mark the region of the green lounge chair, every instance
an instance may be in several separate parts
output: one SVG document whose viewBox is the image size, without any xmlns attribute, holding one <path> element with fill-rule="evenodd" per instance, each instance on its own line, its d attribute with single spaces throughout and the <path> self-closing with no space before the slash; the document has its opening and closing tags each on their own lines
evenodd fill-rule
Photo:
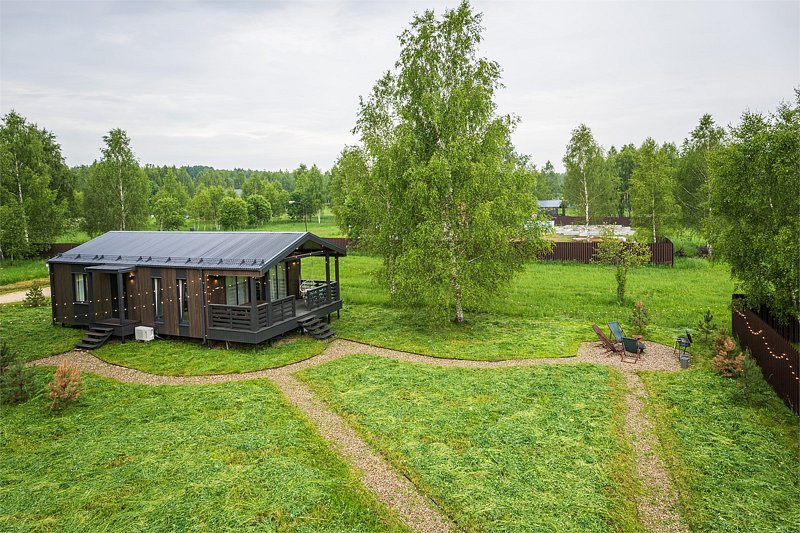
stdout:
<svg viewBox="0 0 800 533">
<path fill-rule="evenodd" d="M 618 321 L 613 321 L 607 323 L 607 324 L 612 335 L 617 342 L 621 342 L 624 336 L 624 332 L 621 326 Z"/>
<path fill-rule="evenodd" d="M 642 349 L 642 344 L 636 339 L 627 337 L 623 337 L 622 339 L 624 347 L 624 351 L 621 357 L 621 361 L 635 363 L 641 358 Z"/>
</svg>

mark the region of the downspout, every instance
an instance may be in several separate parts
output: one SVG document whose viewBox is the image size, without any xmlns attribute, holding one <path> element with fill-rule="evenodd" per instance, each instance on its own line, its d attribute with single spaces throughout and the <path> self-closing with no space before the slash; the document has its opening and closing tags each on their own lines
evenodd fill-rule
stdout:
<svg viewBox="0 0 800 533">
<path fill-rule="evenodd" d="M 52 325 L 55 325 L 57 321 L 56 306 L 54 286 L 54 274 L 51 266 L 48 261 L 47 266 L 50 280 L 51 298 Z"/>
</svg>

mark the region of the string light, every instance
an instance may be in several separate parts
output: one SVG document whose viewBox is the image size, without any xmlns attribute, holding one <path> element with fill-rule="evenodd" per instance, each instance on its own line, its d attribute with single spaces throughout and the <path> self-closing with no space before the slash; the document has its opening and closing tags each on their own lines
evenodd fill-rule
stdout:
<svg viewBox="0 0 800 533">
<path fill-rule="evenodd" d="M 778 354 L 772 349 L 764 332 L 763 328 L 757 331 L 752 328 L 747 316 L 747 315 L 738 310 L 733 311 L 744 321 L 746 329 L 754 337 L 758 337 L 763 340 L 764 343 L 771 358 L 775 360 L 786 361 L 786 366 L 790 373 L 795 376 L 796 381 L 800 382 L 800 375 L 797 374 L 796 369 L 793 365 L 788 353 L 784 353 Z"/>
</svg>

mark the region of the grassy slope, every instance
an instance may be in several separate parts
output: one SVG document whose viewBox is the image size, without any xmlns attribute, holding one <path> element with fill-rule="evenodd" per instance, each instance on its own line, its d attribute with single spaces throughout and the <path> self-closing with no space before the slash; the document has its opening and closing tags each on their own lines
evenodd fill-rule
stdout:
<svg viewBox="0 0 800 533">
<path fill-rule="evenodd" d="M 686 520 L 692 529 L 698 531 L 796 531 L 800 522 L 800 446 L 798 442 L 798 418 L 788 410 L 762 380 L 759 384 L 750 404 L 743 400 L 734 380 L 722 378 L 706 369 L 698 368 L 690 371 L 675 373 L 644 373 L 643 377 L 650 396 L 648 408 L 655 422 L 664 457 L 679 493 Z"/>
<path fill-rule="evenodd" d="M 0 261 L 0 291 L 5 292 L 9 292 L 5 286 L 16 284 L 23 281 L 38 279 L 43 279 L 45 284 L 49 283 L 47 266 L 43 259 L 29 259 L 31 260 Z M 22 290 L 15 287 L 14 290 Z"/>
<path fill-rule="evenodd" d="M 299 376 L 337 410 L 349 418 L 357 430 L 445 509 L 458 526 L 469 531 L 588 531 L 633 530 L 637 528 L 631 493 L 636 490 L 628 445 L 622 435 L 622 392 L 625 386 L 619 373 L 609 368 L 589 365 L 555 366 L 497 370 L 447 369 L 406 363 L 369 356 L 351 356 L 303 371 Z"/>
<path fill-rule="evenodd" d="M 148 343 L 127 342 L 123 343 L 114 341 L 93 352 L 98 357 L 108 362 L 141 370 L 149 373 L 167 375 L 201 375 L 227 373 L 239 373 L 281 366 L 309 358 L 322 352 L 328 344 L 306 337 L 291 337 L 270 346 L 264 345 L 256 346 L 236 345 L 227 350 L 221 346 L 210 348 L 199 343 L 186 340 L 158 340 Z"/>
<path fill-rule="evenodd" d="M 374 281 L 374 274 L 380 267 L 380 259 L 353 254 L 340 260 L 343 300 L 342 320 L 333 324 L 341 337 L 436 356 L 475 359 L 498 359 L 574 355 L 579 342 L 596 340 L 590 326 L 593 321 L 604 327 L 606 321 L 619 320 L 625 327 L 629 324 L 633 299 L 642 298 L 650 309 L 651 327 L 645 338 L 671 345 L 675 336 L 695 324 L 708 307 L 716 317 L 724 317 L 728 311 L 733 285 L 725 267 L 696 259 L 677 260 L 675 268 L 648 267 L 635 270 L 629 275 L 628 302 L 623 306 L 616 304 L 614 271 L 605 266 L 546 262 L 528 264 L 523 273 L 516 278 L 505 295 L 488 304 L 485 312 L 468 312 L 466 325 L 432 324 L 427 313 L 392 306 L 387 292 Z M 310 268 L 303 262 L 303 277 L 325 276 L 317 264 Z"/>
<path fill-rule="evenodd" d="M 0 305 L 0 340 L 6 342 L 27 361 L 49 356 L 70 350 L 82 338 L 84 330 L 77 328 L 69 328 L 51 325 L 51 308 L 49 298 L 45 307 L 29 308 L 19 304 L 10 304 Z"/>
<path fill-rule="evenodd" d="M 402 529 L 400 525 L 381 507 L 301 416 L 285 403 L 279 392 L 265 381 L 189 387 L 154 387 L 122 384 L 86 375 L 86 393 L 79 403 L 61 415 L 50 414 L 44 398 L 35 398 L 20 406 L 0 409 L 4 425 L 0 447 L 0 529 L 7 531 L 185 531 L 298 530 L 381 531 Z M 52 371 L 38 370 L 38 384 L 42 387 Z"/>
</svg>

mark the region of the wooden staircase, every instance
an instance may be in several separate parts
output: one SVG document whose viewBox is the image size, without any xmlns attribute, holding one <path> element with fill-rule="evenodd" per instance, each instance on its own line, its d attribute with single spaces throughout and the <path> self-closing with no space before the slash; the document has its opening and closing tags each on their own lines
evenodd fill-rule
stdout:
<svg viewBox="0 0 800 533">
<path fill-rule="evenodd" d="M 329 325 L 325 323 L 319 318 L 314 315 L 298 320 L 298 324 L 310 335 L 316 339 L 321 340 L 325 340 L 335 335 L 335 331 L 331 329 Z"/>
<path fill-rule="evenodd" d="M 85 337 L 75 345 L 76 349 L 93 350 L 103 345 L 111 336 L 114 330 L 113 328 L 96 326 L 90 328 Z"/>
</svg>

